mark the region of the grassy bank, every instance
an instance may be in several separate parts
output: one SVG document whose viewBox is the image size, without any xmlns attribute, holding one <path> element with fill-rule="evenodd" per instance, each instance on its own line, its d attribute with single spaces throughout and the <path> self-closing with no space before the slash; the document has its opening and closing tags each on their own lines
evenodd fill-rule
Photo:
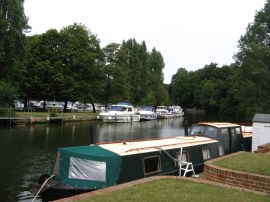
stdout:
<svg viewBox="0 0 270 202">
<path fill-rule="evenodd" d="M 235 155 L 229 158 L 214 162 L 215 165 L 226 168 L 236 170 L 247 172 L 264 175 L 269 176 L 270 176 L 270 155 L 268 154 L 260 153 L 256 153 L 244 152 L 237 155 Z"/>
<path fill-rule="evenodd" d="M 100 113 L 86 112 L 63 112 L 59 111 L 58 113 L 57 111 L 57 116 L 60 117 L 72 117 L 73 115 L 80 116 L 96 116 Z M 23 117 L 30 116 L 44 118 L 48 116 L 49 114 L 49 112 L 29 112 L 17 111 L 15 114 L 16 117 Z"/>
<path fill-rule="evenodd" d="M 177 201 L 188 201 L 186 202 L 195 201 L 211 201 L 222 202 L 226 201 L 243 202 L 241 201 L 250 202 L 257 202 L 270 201 L 269 196 L 262 195 L 249 192 L 238 189 L 233 189 L 225 187 L 217 186 L 210 184 L 206 184 L 187 180 L 169 179 L 162 179 L 149 182 L 119 190 L 97 196 L 92 196 L 87 199 L 79 200 L 80 202 L 97 201 L 95 202 L 112 201 Z"/>
</svg>

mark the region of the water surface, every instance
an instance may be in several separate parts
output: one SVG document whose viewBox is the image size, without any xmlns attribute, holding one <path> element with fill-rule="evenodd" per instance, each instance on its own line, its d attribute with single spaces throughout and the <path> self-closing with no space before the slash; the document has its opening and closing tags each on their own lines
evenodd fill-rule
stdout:
<svg viewBox="0 0 270 202">
<path fill-rule="evenodd" d="M 19 125 L 12 127 L 0 127 L 0 155 L 1 159 L 0 170 L 0 177 L 1 181 L 0 188 L 0 201 L 32 201 L 33 197 L 31 190 L 38 178 L 42 173 L 46 172 L 53 161 L 58 147 L 62 147 L 88 145 L 93 142 L 109 142 L 119 140 L 126 140 L 152 138 L 162 138 L 176 136 L 183 136 L 185 133 L 183 122 L 183 118 L 168 119 L 152 121 L 128 123 L 104 123 L 100 121 L 96 122 L 86 122 L 59 124 L 53 124 Z M 189 121 L 189 125 L 195 122 L 202 121 L 213 121 L 212 119 L 203 115 L 197 115 L 191 114 L 187 116 Z M 90 131 L 90 125 L 94 129 Z M 42 201 L 38 197 L 36 201 Z"/>
</svg>

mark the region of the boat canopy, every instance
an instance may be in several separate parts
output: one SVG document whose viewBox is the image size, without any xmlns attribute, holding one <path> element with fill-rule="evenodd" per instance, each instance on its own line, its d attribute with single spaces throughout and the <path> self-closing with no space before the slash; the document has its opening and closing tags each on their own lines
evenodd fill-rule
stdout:
<svg viewBox="0 0 270 202">
<path fill-rule="evenodd" d="M 80 187 L 98 189 L 114 185 L 116 184 L 119 177 L 121 160 L 121 157 L 117 154 L 101 147 L 96 145 L 89 146 L 72 147 L 64 148 L 59 149 L 53 172 L 62 183 L 69 185 Z"/>
</svg>

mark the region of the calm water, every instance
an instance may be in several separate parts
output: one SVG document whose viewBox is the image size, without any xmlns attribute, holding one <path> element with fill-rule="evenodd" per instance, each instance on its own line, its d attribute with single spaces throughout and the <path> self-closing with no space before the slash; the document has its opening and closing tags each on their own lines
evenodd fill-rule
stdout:
<svg viewBox="0 0 270 202">
<path fill-rule="evenodd" d="M 27 125 L 22 125 L 9 128 L 0 127 L 0 155 L 1 159 L 0 170 L 0 201 L 31 201 L 34 197 L 31 190 L 40 175 L 48 169 L 54 158 L 57 148 L 61 147 L 85 145 L 89 145 L 91 141 L 98 142 L 107 142 L 117 140 L 156 138 L 161 138 L 175 136 L 183 136 L 185 132 L 183 122 L 183 118 L 175 118 L 173 119 L 157 120 L 155 121 L 130 123 L 117 123 L 119 124 L 96 122 L 91 122 L 69 123 L 61 125 L 49 125 L 45 124 Z M 201 121 L 218 121 L 216 117 L 208 117 L 204 114 L 186 114 L 189 125 Z M 90 136 L 90 125 L 93 126 L 93 136 Z M 36 201 L 42 201 L 38 197 Z"/>
</svg>

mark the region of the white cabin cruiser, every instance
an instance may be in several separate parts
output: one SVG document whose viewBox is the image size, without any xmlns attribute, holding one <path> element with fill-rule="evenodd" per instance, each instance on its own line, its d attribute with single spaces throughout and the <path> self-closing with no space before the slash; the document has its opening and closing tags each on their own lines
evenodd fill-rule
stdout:
<svg viewBox="0 0 270 202">
<path fill-rule="evenodd" d="M 157 114 L 157 118 L 160 119 L 172 118 L 173 117 L 171 111 L 169 111 L 167 106 L 157 106 L 156 112 Z"/>
<path fill-rule="evenodd" d="M 183 117 L 184 115 L 183 108 L 182 108 L 179 106 L 170 106 L 169 109 L 170 113 L 171 111 L 172 117 Z"/>
<path fill-rule="evenodd" d="M 111 105 L 105 112 L 101 112 L 97 118 L 103 120 L 103 122 L 119 123 L 132 122 L 136 122 L 140 121 L 140 115 L 137 113 L 136 113 L 132 104 L 124 102 L 120 102 L 115 105 Z"/>
<path fill-rule="evenodd" d="M 151 106 L 141 106 L 140 108 L 139 106 L 138 113 L 140 116 L 141 120 L 156 120 L 157 118 L 157 114 L 155 110 L 156 110 L 155 107 Z"/>
</svg>

